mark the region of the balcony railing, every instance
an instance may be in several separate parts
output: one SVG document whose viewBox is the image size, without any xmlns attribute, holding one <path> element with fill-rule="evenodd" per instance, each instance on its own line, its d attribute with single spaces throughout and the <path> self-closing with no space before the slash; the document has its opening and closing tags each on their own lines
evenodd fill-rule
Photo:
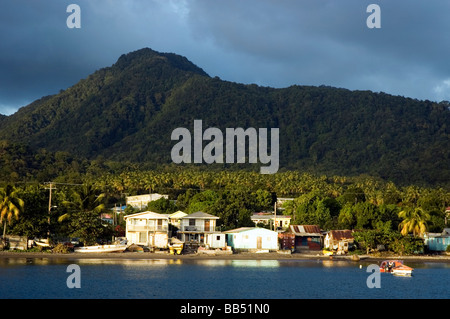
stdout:
<svg viewBox="0 0 450 319">
<path fill-rule="evenodd" d="M 168 226 L 166 225 L 159 226 L 145 225 L 127 225 L 127 230 L 130 231 L 161 231 L 165 232 L 168 231 Z"/>
<path fill-rule="evenodd" d="M 220 227 L 215 227 L 209 226 L 211 227 L 197 226 L 182 226 L 181 229 L 181 231 L 185 231 L 200 232 L 209 232 L 220 231 Z"/>
</svg>

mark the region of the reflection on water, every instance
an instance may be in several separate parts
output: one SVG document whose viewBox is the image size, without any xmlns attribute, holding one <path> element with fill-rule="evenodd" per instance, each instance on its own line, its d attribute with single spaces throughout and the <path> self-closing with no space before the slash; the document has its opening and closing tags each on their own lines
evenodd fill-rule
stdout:
<svg viewBox="0 0 450 319">
<path fill-rule="evenodd" d="M 285 267 L 317 267 L 319 266 L 327 268 L 342 267 L 366 267 L 370 264 L 380 264 L 374 261 L 370 262 L 363 261 L 359 262 L 351 262 L 339 260 L 326 259 L 308 260 L 242 260 L 198 259 L 125 259 L 127 258 L 119 259 L 113 258 L 109 259 L 103 258 L 52 258 L 41 257 L 37 258 L 21 257 L 13 257 L 11 258 L 0 258 L 0 267 L 32 265 L 66 265 L 70 264 L 87 265 L 118 265 L 141 266 L 157 266 L 180 265 L 198 265 L 210 267 L 222 267 L 226 266 L 239 267 L 277 268 L 282 266 Z M 424 269 L 441 268 L 450 269 L 450 263 L 428 262 L 408 262 L 406 259 L 403 263 L 416 269 Z"/>
<path fill-rule="evenodd" d="M 277 260 L 232 260 L 230 264 L 234 267 L 255 267 L 272 268 L 276 268 L 280 266 L 280 262 Z"/>
<path fill-rule="evenodd" d="M 450 298 L 447 288 L 450 284 L 450 265 L 443 263 L 405 263 L 415 268 L 414 276 L 408 280 L 386 274 L 381 277 L 381 289 L 368 289 L 366 282 L 368 275 L 366 271 L 368 263 L 361 262 L 357 263 L 333 260 L 240 260 L 190 259 L 112 259 L 30 258 L 2 258 L 0 262 L 0 298 L 156 298 L 162 299 L 244 298 L 248 299 L 281 298 L 285 299 L 310 298 Z M 79 264 L 81 271 L 81 289 L 70 289 L 65 285 L 68 276 L 67 269 L 68 264 Z"/>
</svg>

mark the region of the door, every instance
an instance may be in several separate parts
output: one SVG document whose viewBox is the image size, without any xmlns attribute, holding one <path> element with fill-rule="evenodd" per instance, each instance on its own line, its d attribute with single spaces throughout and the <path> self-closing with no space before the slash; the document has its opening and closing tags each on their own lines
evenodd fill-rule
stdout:
<svg viewBox="0 0 450 319">
<path fill-rule="evenodd" d="M 139 243 L 146 243 L 147 241 L 147 232 L 139 232 Z"/>
<path fill-rule="evenodd" d="M 204 231 L 210 231 L 210 220 L 205 220 Z"/>
<path fill-rule="evenodd" d="M 259 236 L 255 239 L 257 239 L 257 249 L 262 249 L 262 237 Z"/>
</svg>

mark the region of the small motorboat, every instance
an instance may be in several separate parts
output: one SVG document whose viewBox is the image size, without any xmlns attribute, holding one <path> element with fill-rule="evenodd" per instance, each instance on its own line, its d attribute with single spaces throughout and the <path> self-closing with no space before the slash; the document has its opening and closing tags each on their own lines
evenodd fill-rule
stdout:
<svg viewBox="0 0 450 319">
<path fill-rule="evenodd" d="M 413 268 L 410 267 L 403 264 L 403 261 L 399 260 L 384 260 L 380 265 L 380 272 L 388 273 L 392 273 L 393 275 L 402 276 L 411 276 L 412 274 Z"/>
<path fill-rule="evenodd" d="M 392 274 L 398 276 L 411 276 L 412 274 L 413 268 L 412 268 L 408 266 L 403 265 L 398 267 L 397 267 L 392 270 Z"/>
</svg>

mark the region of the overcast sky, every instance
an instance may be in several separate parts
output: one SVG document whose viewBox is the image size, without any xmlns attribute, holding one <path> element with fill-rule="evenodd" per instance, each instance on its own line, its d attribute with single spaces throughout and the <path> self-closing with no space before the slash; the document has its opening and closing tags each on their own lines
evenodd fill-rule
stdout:
<svg viewBox="0 0 450 319">
<path fill-rule="evenodd" d="M 224 80 L 275 87 L 286 87 L 292 85 L 326 85 L 357 90 L 367 90 L 436 101 L 450 100 L 450 1 L 436 0 L 236 0 L 0 0 L 0 113 L 9 114 L 43 96 L 56 93 L 71 86 L 100 68 L 110 66 L 123 54 L 146 47 L 162 52 L 172 52 L 185 56 L 212 76 L 217 76 Z M 67 28 L 66 21 L 70 14 L 65 11 L 71 2 L 81 7 L 81 28 Z M 365 11 L 369 4 L 378 4 L 381 10 L 381 28 L 368 28 L 366 21 L 370 14 Z"/>
</svg>

